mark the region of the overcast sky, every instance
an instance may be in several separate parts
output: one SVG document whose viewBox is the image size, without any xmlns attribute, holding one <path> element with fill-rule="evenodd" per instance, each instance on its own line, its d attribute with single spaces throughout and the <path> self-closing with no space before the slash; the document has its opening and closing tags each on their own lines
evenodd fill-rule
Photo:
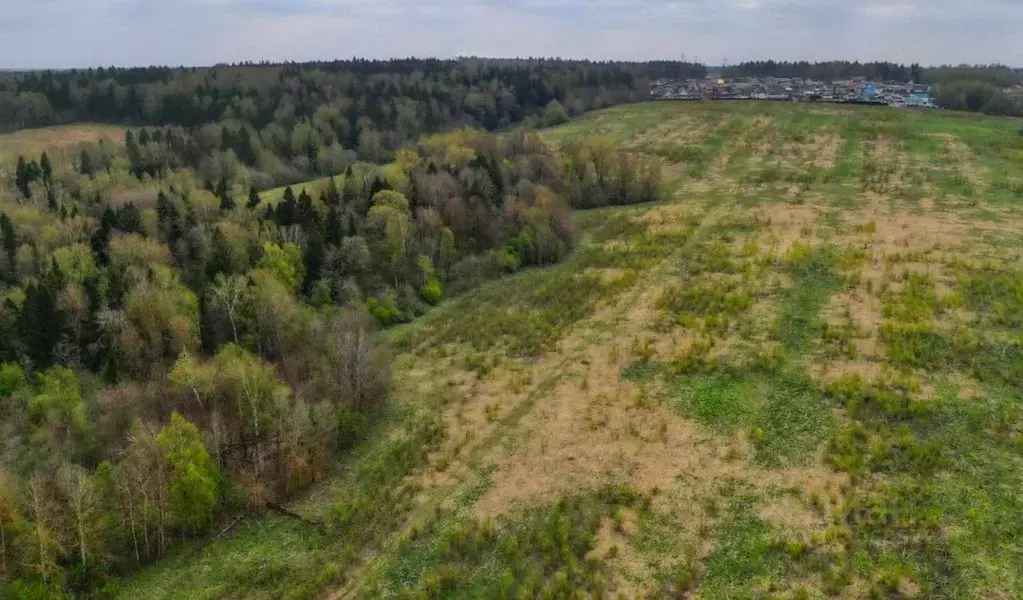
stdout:
<svg viewBox="0 0 1023 600">
<path fill-rule="evenodd" d="M 998 62 L 1023 67 L 1023 0 L 490 0 L 466 1 L 444 0 L 37 0 L 6 2 L 0 12 L 0 68 L 165 64 L 206 65 L 220 62 L 416 56 L 556 56 L 576 58 L 639 60 L 682 57 L 716 65 L 726 58 L 731 63 L 749 59 L 810 60 L 840 59 L 914 61 L 926 64 Z"/>
</svg>

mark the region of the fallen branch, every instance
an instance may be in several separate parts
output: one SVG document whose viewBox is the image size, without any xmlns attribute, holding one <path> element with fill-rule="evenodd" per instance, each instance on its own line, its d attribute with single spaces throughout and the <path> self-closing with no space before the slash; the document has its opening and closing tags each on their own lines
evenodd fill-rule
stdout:
<svg viewBox="0 0 1023 600">
<path fill-rule="evenodd" d="M 322 533 L 326 533 L 326 528 L 323 523 L 309 519 L 275 503 L 267 502 L 266 505 L 267 508 L 282 515 L 302 522 L 315 527 Z"/>
<path fill-rule="evenodd" d="M 237 517 L 214 538 L 214 540 L 220 539 L 222 537 L 232 529 L 234 528 L 237 523 L 241 521 L 244 516 L 244 514 Z"/>
</svg>

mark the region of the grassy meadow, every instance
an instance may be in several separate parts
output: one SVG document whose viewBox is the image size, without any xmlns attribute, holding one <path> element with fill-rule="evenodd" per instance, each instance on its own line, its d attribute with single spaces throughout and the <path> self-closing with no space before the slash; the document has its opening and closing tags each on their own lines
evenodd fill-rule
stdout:
<svg viewBox="0 0 1023 600">
<path fill-rule="evenodd" d="M 946 112 L 760 103 L 646 103 L 596 112 L 542 134 L 553 142 L 600 134 L 633 151 L 660 157 L 670 200 L 652 205 L 578 212 L 574 217 L 583 235 L 573 256 L 562 264 L 497 281 L 443 304 L 415 323 L 386 331 L 397 353 L 394 397 L 370 441 L 290 509 L 323 527 L 272 513 L 250 515 L 214 542 L 189 547 L 117 586 L 115 596 L 153 600 L 179 598 L 1023 598 L 1023 150 L 1023 138 L 1012 121 Z"/>
<path fill-rule="evenodd" d="M 0 162 L 14 164 L 19 155 L 38 160 L 40 154 L 45 151 L 52 153 L 87 142 L 106 140 L 117 145 L 123 145 L 125 128 L 119 126 L 98 124 L 78 123 L 75 124 L 33 129 L 27 129 L 0 135 Z"/>
</svg>

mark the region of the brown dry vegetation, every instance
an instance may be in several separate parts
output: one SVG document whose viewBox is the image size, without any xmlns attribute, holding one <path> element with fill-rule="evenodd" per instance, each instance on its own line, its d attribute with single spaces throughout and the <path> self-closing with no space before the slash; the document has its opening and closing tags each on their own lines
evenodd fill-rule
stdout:
<svg viewBox="0 0 1023 600">
<path fill-rule="evenodd" d="M 602 594 L 589 587 L 582 597 L 798 598 L 1023 597 L 1023 558 L 1013 547 L 1021 498 L 1023 399 L 1017 386 L 1021 305 L 1017 255 L 1012 248 L 1023 220 L 983 196 L 989 169 L 969 151 L 987 134 L 992 144 L 1012 143 L 997 133 L 998 121 L 963 122 L 940 114 L 758 104 L 621 106 L 547 133 L 566 140 L 593 127 L 633 150 L 661 157 L 674 199 L 660 205 L 578 214 L 586 235 L 568 267 L 596 275 L 604 287 L 536 356 L 511 355 L 505 342 L 482 348 L 463 343 L 423 343 L 402 356 L 400 405 L 418 405 L 424 389 L 444 388 L 453 400 L 436 407 L 445 425 L 445 440 L 405 482 L 420 491 L 401 525 L 366 553 L 338 592 L 338 597 L 397 596 L 402 590 L 423 589 L 450 564 L 466 577 L 432 597 L 487 597 L 510 559 L 498 552 L 481 565 L 450 557 L 448 533 L 467 523 L 495 523 L 506 532 L 531 531 L 531 514 L 567 506 L 605 507 L 593 523 L 591 544 L 575 560 L 601 565 Z M 423 339 L 478 308 L 464 304 L 442 306 L 416 326 Z M 516 309 L 516 290 L 543 282 L 540 276 L 510 281 L 484 300 L 504 311 Z M 975 205 L 999 217 L 984 221 L 958 208 L 968 192 L 945 181 L 956 172 L 966 173 Z M 627 506 L 606 503 L 606 489 L 629 489 L 647 500 Z M 998 164 L 1018 176 L 1023 166 Z M 535 306 L 524 319 L 543 319 Z"/>
<path fill-rule="evenodd" d="M 74 124 L 69 125 L 36 129 L 29 129 L 0 135 L 0 162 L 13 164 L 19 154 L 35 159 L 44 151 L 54 152 L 73 147 L 83 143 L 89 143 L 105 140 L 112 144 L 124 144 L 124 128 L 119 126 L 92 124 Z"/>
</svg>

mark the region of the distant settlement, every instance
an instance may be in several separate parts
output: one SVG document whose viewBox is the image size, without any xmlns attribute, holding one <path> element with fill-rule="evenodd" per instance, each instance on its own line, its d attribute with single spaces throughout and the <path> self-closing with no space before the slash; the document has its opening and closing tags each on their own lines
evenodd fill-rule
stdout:
<svg viewBox="0 0 1023 600">
<path fill-rule="evenodd" d="M 853 78 L 846 80 L 826 81 L 798 78 L 757 77 L 724 79 L 716 76 L 709 76 L 702 79 L 673 80 L 661 79 L 651 83 L 651 98 L 658 100 L 770 100 L 883 105 L 897 107 L 936 108 L 929 86 L 915 83 L 870 81 L 863 78 Z"/>
</svg>

